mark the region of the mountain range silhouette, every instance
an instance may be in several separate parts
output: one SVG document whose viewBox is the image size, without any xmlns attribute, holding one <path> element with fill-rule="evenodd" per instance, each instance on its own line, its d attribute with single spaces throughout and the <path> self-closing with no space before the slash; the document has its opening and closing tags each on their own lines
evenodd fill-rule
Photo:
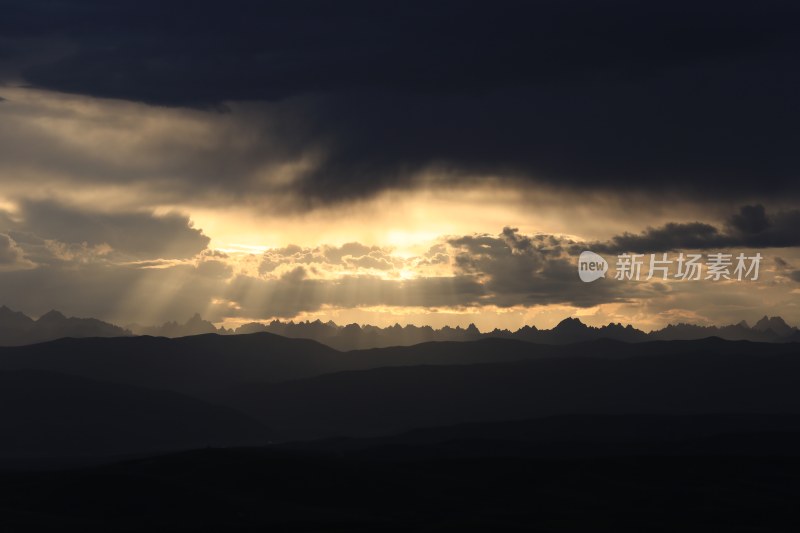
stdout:
<svg viewBox="0 0 800 533">
<path fill-rule="evenodd" d="M 92 318 L 83 318 L 67 317 L 58 311 L 52 310 L 35 320 L 20 312 L 14 311 L 5 306 L 0 306 L 0 345 L 10 346 L 37 343 L 65 337 L 106 337 L 129 336 L 131 332 L 123 328 Z"/>
<path fill-rule="evenodd" d="M 2 305 L 0 309 L 0 346 L 14 346 L 48 341 L 64 337 L 109 337 L 143 335 L 173 338 L 210 333 L 226 335 L 266 332 L 292 338 L 312 339 L 340 350 L 350 350 L 409 345 L 438 341 L 468 341 L 486 338 L 506 338 L 546 344 L 561 344 L 601 339 L 610 339 L 628 342 L 641 342 L 657 340 L 687 340 L 717 337 L 729 340 L 747 340 L 757 342 L 800 342 L 800 330 L 787 324 L 780 316 L 764 317 L 751 327 L 745 321 L 725 326 L 705 326 L 682 323 L 649 332 L 616 322 L 600 327 L 587 326 L 577 318 L 568 317 L 551 329 L 538 329 L 534 326 L 525 326 L 515 331 L 497 329 L 481 333 L 473 323 L 466 328 L 446 326 L 438 330 L 429 326 L 395 325 L 383 328 L 370 325 L 349 324 L 342 326 L 330 321 L 281 322 L 277 320 L 267 323 L 247 323 L 235 329 L 218 328 L 197 313 L 184 323 L 172 321 L 156 326 L 129 325 L 124 328 L 92 318 L 68 318 L 54 309 L 36 320 Z"/>
</svg>

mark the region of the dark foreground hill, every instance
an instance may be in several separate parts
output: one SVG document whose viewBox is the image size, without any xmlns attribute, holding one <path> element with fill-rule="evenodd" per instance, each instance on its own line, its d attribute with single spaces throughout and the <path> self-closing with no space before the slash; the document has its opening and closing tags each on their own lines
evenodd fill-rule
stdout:
<svg viewBox="0 0 800 533">
<path fill-rule="evenodd" d="M 267 332 L 247 335 L 224 336 L 212 334 L 178 338 L 133 337 L 65 339 L 29 346 L 0 348 L 0 369 L 35 369 L 80 376 L 103 381 L 195 393 L 230 387 L 242 382 L 276 382 L 349 370 L 357 370 L 391 366 L 440 365 L 462 365 L 553 358 L 612 358 L 620 359 L 700 352 L 721 354 L 749 354 L 767 357 L 798 352 L 797 343 L 759 343 L 723 341 L 719 339 L 641 343 L 627 343 L 602 339 L 590 342 L 551 346 L 507 339 L 485 339 L 469 342 L 434 342 L 411 346 L 339 352 L 315 341 L 281 337 Z"/>
<path fill-rule="evenodd" d="M 629 344 L 605 340 L 556 347 L 502 339 L 488 339 L 467 343 L 429 343 L 411 346 L 340 353 L 313 341 L 283 338 L 269 333 L 237 336 L 206 335 L 174 339 L 143 337 L 100 339 L 65 339 L 39 345 L 0 349 L 0 370 L 27 370 L 68 375 L 103 383 L 104 395 L 134 387 L 170 391 L 236 410 L 274 430 L 281 440 L 309 439 L 342 436 L 379 436 L 419 427 L 508 420 L 564 414 L 617 414 L 800 413 L 800 351 L 797 344 L 734 342 L 713 339 Z M 126 404 L 131 413 L 159 412 L 153 401 L 148 404 Z"/>
<path fill-rule="evenodd" d="M 0 371 L 0 465 L 8 467 L 45 462 L 50 459 L 66 460 L 71 458 L 76 461 L 123 454 L 139 454 L 213 446 L 263 444 L 274 438 L 274 434 L 259 423 L 229 408 L 213 405 L 172 392 L 101 382 L 46 372 L 24 371 Z"/>
<path fill-rule="evenodd" d="M 645 414 L 617 415 L 593 415 L 577 414 L 498 422 L 471 423 L 415 429 L 402 433 L 370 438 L 337 438 L 275 444 L 274 448 L 286 450 L 349 454 L 370 458 L 399 457 L 417 458 L 421 456 L 462 457 L 502 456 L 585 457 L 640 455 L 779 455 L 800 456 L 800 414 L 750 414 L 659 415 Z"/>
<path fill-rule="evenodd" d="M 45 344 L 0 350 L 0 475 L 0 531 L 377 531 L 500 530 L 641 532 L 646 531 L 797 531 L 800 527 L 796 506 L 800 493 L 800 355 L 797 345 L 704 340 L 629 344 L 605 340 L 551 347 L 500 338 L 341 353 L 312 341 L 258 334 L 237 336 L 206 335 L 176 339 L 155 338 L 65 339 Z M 24 471 L 24 467 L 47 465 L 53 458 L 98 466 L 56 471 Z M 128 454 L 141 458 L 108 465 L 109 455 Z M 249 448 L 206 449 L 270 442 L 276 444 Z M 191 450 L 176 454 L 152 455 L 163 450 Z"/>
<path fill-rule="evenodd" d="M 781 426 L 777 419 L 762 424 L 751 419 L 705 419 L 713 429 L 701 432 L 697 419 L 585 419 L 577 427 L 601 428 L 606 424 L 629 428 L 626 436 L 616 436 L 621 454 L 592 453 L 592 442 L 601 448 L 609 443 L 608 434 L 593 442 L 594 430 L 583 435 L 584 452 L 560 452 L 558 447 L 545 451 L 529 438 L 531 433 L 545 434 L 550 427 L 568 427 L 577 420 L 543 420 L 426 431 L 423 439 L 399 436 L 345 451 L 322 444 L 314 451 L 262 448 L 193 451 L 78 470 L 30 473 L 0 473 L 1 526 L 7 531 L 120 531 L 229 532 L 262 531 L 465 531 L 622 532 L 683 531 L 790 532 L 800 527 L 796 506 L 800 493 L 800 456 L 797 433 L 762 433 L 758 426 Z M 664 423 L 673 427 L 695 428 L 661 442 L 651 429 Z M 502 435 L 464 453 L 464 437 L 486 437 L 486 431 Z M 709 453 L 708 441 L 716 441 L 726 453 Z M 462 440 L 440 439 L 455 430 Z M 724 433 L 739 426 L 745 433 Z M 783 422 L 796 429 L 797 420 Z M 758 446 L 765 441 L 779 446 Z"/>
<path fill-rule="evenodd" d="M 469 365 L 390 367 L 361 371 L 345 372 L 274 384 L 244 384 L 224 390 L 215 399 L 258 418 L 288 438 L 319 438 L 343 435 L 364 436 L 392 433 L 418 427 L 578 413 L 607 414 L 638 413 L 686 414 L 717 413 L 800 413 L 800 353 L 791 353 L 765 356 L 760 352 L 763 345 L 749 344 L 750 353 L 729 353 L 729 342 L 680 344 L 673 353 L 623 358 L 556 357 L 509 362 Z"/>
<path fill-rule="evenodd" d="M 58 372 L 100 380 L 163 389 L 186 391 L 216 388 L 226 384 L 249 380 L 269 381 L 301 376 L 315 375 L 339 369 L 338 352 L 317 342 L 301 339 L 288 339 L 270 334 L 238 336 L 222 336 L 210 334 L 176 339 L 148 337 L 130 337 L 75 339 L 70 338 L 29 346 L 0 348 L 0 369 L 34 369 Z"/>
</svg>

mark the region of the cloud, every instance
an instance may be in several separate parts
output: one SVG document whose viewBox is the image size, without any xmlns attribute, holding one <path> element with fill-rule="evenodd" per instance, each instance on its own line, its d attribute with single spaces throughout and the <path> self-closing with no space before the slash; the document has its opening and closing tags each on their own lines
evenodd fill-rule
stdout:
<svg viewBox="0 0 800 533">
<path fill-rule="evenodd" d="M 5 10 L 0 27 L 6 58 L 0 81 L 18 82 L 48 90 L 163 105 L 229 111 L 193 114 L 222 127 L 195 146 L 198 134 L 170 135 L 168 149 L 144 138 L 119 146 L 141 151 L 141 157 L 127 157 L 114 173 L 103 173 L 114 161 L 79 160 L 64 168 L 111 181 L 143 180 L 209 199 L 215 193 L 239 198 L 288 189 L 294 203 L 309 206 L 358 198 L 392 188 L 415 187 L 422 176 L 459 184 L 474 179 L 506 179 L 583 190 L 669 192 L 711 200 L 716 198 L 797 199 L 800 188 L 795 174 L 800 162 L 793 137 L 800 111 L 794 102 L 800 83 L 794 64 L 799 50 L 794 34 L 800 18 L 798 6 L 776 1 L 728 3 L 723 17 L 713 2 L 531 2 L 487 8 L 484 2 L 407 3 L 390 11 L 364 2 L 326 3 L 234 4 L 225 10 L 206 0 L 192 3 L 191 17 L 157 2 L 116 1 L 114 11 L 98 2 L 83 2 L 67 10 L 51 2 L 31 0 Z M 52 142 L 49 158 L 76 159 Z M 154 158 L 163 163 L 157 177 L 148 171 Z M 322 23 L 326 16 L 335 16 L 336 24 Z M 101 143 L 109 136 L 89 135 Z"/>
<path fill-rule="evenodd" d="M 615 253 L 628 252 L 661 252 L 685 249 L 706 249 L 739 247 L 756 248 L 779 248 L 800 246 L 800 235 L 796 228 L 800 227 L 800 209 L 781 210 L 769 215 L 762 204 L 742 206 L 739 212 L 729 217 L 723 228 L 701 222 L 681 223 L 672 222 L 656 228 L 649 228 L 639 234 L 625 233 L 615 236 L 607 242 L 590 244 L 591 249 L 601 252 Z"/>
<path fill-rule="evenodd" d="M 394 257 L 389 250 L 357 243 L 313 248 L 291 246 L 267 251 L 262 259 L 261 274 L 245 274 L 232 256 L 208 250 L 192 261 L 152 259 L 121 263 L 90 255 L 86 248 L 68 249 L 75 257 L 64 256 L 60 261 L 42 261 L 37 268 L 24 272 L 3 272 L 0 276 L 5 304 L 37 313 L 56 306 L 71 313 L 130 322 L 154 323 L 199 312 L 212 320 L 240 317 L 252 319 L 287 318 L 324 309 L 350 309 L 376 307 L 439 309 L 459 309 L 489 306 L 503 308 L 565 304 L 584 307 L 610 302 L 622 302 L 651 293 L 653 287 L 639 288 L 620 283 L 582 284 L 576 274 L 574 261 L 559 247 L 560 239 L 547 235 L 524 235 L 511 227 L 496 235 L 480 234 L 443 238 L 420 257 Z M 47 246 L 50 242 L 29 238 L 26 246 Z M 400 269 L 412 275 L 407 279 L 396 274 Z M 356 268 L 353 262 L 367 262 Z"/>
<path fill-rule="evenodd" d="M 204 277 L 223 279 L 226 279 L 231 277 L 233 273 L 233 268 L 228 264 L 225 261 L 213 259 L 205 259 L 197 264 L 196 269 L 197 274 Z"/>
<path fill-rule="evenodd" d="M 205 249 L 210 240 L 200 229 L 194 228 L 188 217 L 175 213 L 156 215 L 149 212 L 104 212 L 61 204 L 51 201 L 28 201 L 21 202 L 19 208 L 20 226 L 41 239 L 55 241 L 69 246 L 102 251 L 105 255 L 111 252 L 138 259 L 179 259 L 192 257 Z M 65 254 L 69 249 L 62 247 Z"/>
<path fill-rule="evenodd" d="M 1 28 L 8 44 L 9 61 L 17 63 L 19 75 L 32 83 L 62 90 L 173 105 L 211 105 L 233 100 L 275 100 L 306 92 L 322 92 L 362 87 L 388 87 L 432 93 L 486 91 L 513 85 L 563 79 L 600 70 L 615 77 L 649 74 L 655 70 L 722 58 L 733 59 L 764 50 L 780 49 L 779 37 L 790 34 L 795 8 L 769 1 L 759 10 L 734 1 L 722 21 L 716 11 L 685 2 L 647 6 L 631 1 L 615 1 L 601 7 L 591 2 L 574 2 L 568 7 L 557 4 L 513 4 L 490 10 L 481 2 L 459 2 L 456 17 L 448 3 L 433 6 L 413 1 L 401 9 L 386 10 L 363 2 L 341 2 L 334 8 L 324 1 L 303 1 L 279 6 L 234 2 L 224 11 L 211 1 L 193 1 L 191 18 L 156 1 L 121 1 L 111 10 L 99 3 L 83 2 L 74 9 L 63 9 L 49 2 L 33 0 L 6 10 Z M 41 50 L 53 49 L 61 44 L 60 53 L 43 54 Z M 336 16 L 336 25 L 324 23 L 325 16 Z"/>
<path fill-rule="evenodd" d="M 298 283 L 307 277 L 307 273 L 306 269 L 302 266 L 296 266 L 296 267 L 287 272 L 282 275 L 280 279 L 287 282 L 292 283 Z"/>
<path fill-rule="evenodd" d="M 519 233 L 517 229 L 506 227 L 499 236 L 483 234 L 452 238 L 447 241 L 452 249 L 456 274 L 472 276 L 481 280 L 487 291 L 483 303 L 501 307 L 567 304 L 579 307 L 591 307 L 602 303 L 621 302 L 644 296 L 655 287 L 611 282 L 604 280 L 591 284 L 582 283 L 578 278 L 574 258 L 570 257 L 563 247 L 575 245 L 574 241 L 550 235 L 525 236 Z"/>
<path fill-rule="evenodd" d="M 352 268 L 372 269 L 388 271 L 393 269 L 395 266 L 392 262 L 384 258 L 371 255 L 367 255 L 361 257 L 349 259 L 346 264 Z"/>
<path fill-rule="evenodd" d="M 31 268 L 35 265 L 25 257 L 22 249 L 8 235 L 0 234 L 0 271 L 5 271 Z"/>
<path fill-rule="evenodd" d="M 271 249 L 265 252 L 259 266 L 259 273 L 263 275 L 271 275 L 280 267 L 285 265 L 304 266 L 310 266 L 324 272 L 335 273 L 340 271 L 344 268 L 355 271 L 393 271 L 404 263 L 392 255 L 391 249 L 387 247 L 369 246 L 356 242 L 351 242 L 338 246 L 324 245 L 317 247 L 302 247 L 295 245 L 279 248 Z"/>
<path fill-rule="evenodd" d="M 97 317 L 123 325 L 133 322 L 153 324 L 188 316 L 198 312 L 205 314 L 213 299 L 224 290 L 225 279 L 209 275 L 200 268 L 186 264 L 152 267 L 145 265 L 113 265 L 106 262 L 67 264 L 39 265 L 35 268 L 11 271 L 0 271 L 0 284 L 3 304 L 36 316 L 55 308 L 69 315 Z"/>
<path fill-rule="evenodd" d="M 308 207 L 304 199 L 297 197 L 295 182 L 317 163 L 318 153 L 325 147 L 310 138 L 294 124 L 303 124 L 302 114 L 314 110 L 294 103 L 277 104 L 239 103 L 235 112 L 225 114 L 153 106 L 19 88 L 8 88 L 13 97 L 0 108 L 0 171 L 0 194 L 7 199 L 40 198 L 85 203 L 87 198 L 99 205 L 127 210 L 157 205 L 210 205 L 215 207 L 252 206 L 269 197 L 271 210 L 282 211 Z"/>
<path fill-rule="evenodd" d="M 0 125 L 0 263 L 0 292 L 22 308 L 59 306 L 73 314 L 171 319 L 207 309 L 217 317 L 290 317 L 299 312 L 353 306 L 508 307 L 615 305 L 669 310 L 717 305 L 733 315 L 757 300 L 759 294 L 682 286 L 680 296 L 658 284 L 580 283 L 575 274 L 574 251 L 587 246 L 599 252 L 781 247 L 791 266 L 800 218 L 796 124 L 800 121 L 797 29 L 800 7 L 783 1 L 727 2 L 723 14 L 717 4 L 683 0 L 655 3 L 629 0 L 514 3 L 488 7 L 485 2 L 406 2 L 391 9 L 368 2 L 229 3 L 199 0 L 184 9 L 151 0 L 54 2 L 33 0 L 7 5 L 0 20 Z M 380 223 L 402 232 L 451 236 L 403 254 L 382 243 Z M 222 244 L 298 243 L 244 258 L 208 251 L 209 237 L 191 221 L 195 219 Z M 747 204 L 727 219 L 717 215 L 722 206 Z M 784 267 L 781 282 L 797 278 L 795 268 Z M 446 211 L 440 198 L 454 193 L 454 202 Z"/>
<path fill-rule="evenodd" d="M 354 243 L 344 246 L 322 246 L 314 248 L 290 246 L 269 250 L 262 256 L 246 256 L 243 264 L 239 255 L 207 250 L 190 260 L 150 259 L 120 263 L 78 247 L 68 251 L 76 255 L 57 261 L 36 260 L 35 268 L 0 270 L 3 304 L 38 315 L 54 307 L 74 315 L 95 316 L 125 324 L 132 322 L 151 324 L 199 313 L 216 322 L 228 319 L 264 320 L 276 317 L 292 319 L 304 314 L 375 308 L 403 310 L 416 309 L 421 313 L 454 312 L 524 312 L 528 309 L 589 309 L 601 307 L 633 321 L 644 319 L 652 323 L 692 311 L 713 320 L 719 316 L 729 320 L 762 315 L 773 305 L 794 297 L 784 285 L 799 278 L 793 264 L 800 259 L 795 249 L 787 248 L 774 262 L 774 269 L 764 267 L 759 284 L 671 283 L 601 279 L 589 284 L 579 280 L 572 248 L 586 246 L 569 238 L 547 234 L 526 234 L 510 226 L 495 234 L 482 233 L 439 238 L 420 256 L 392 255 L 391 250 Z M 0 259 L 19 262 L 22 253 L 52 244 L 28 235 L 23 244 L 0 235 Z M 354 269 L 343 248 L 361 260 L 378 253 L 395 266 L 390 271 L 372 267 Z"/>
<path fill-rule="evenodd" d="M 799 283 L 800 283 L 800 269 L 795 269 L 792 264 L 780 257 L 775 257 L 774 259 L 775 265 L 777 272 L 788 277 L 790 279 Z"/>
<path fill-rule="evenodd" d="M 327 260 L 332 263 L 341 263 L 345 257 L 358 258 L 363 257 L 375 250 L 377 250 L 377 247 L 371 247 L 355 242 L 351 242 L 338 247 L 326 247 L 322 253 Z"/>
<path fill-rule="evenodd" d="M 266 302 L 291 302 L 293 310 L 308 305 L 303 311 L 313 311 L 321 306 L 374 305 L 470 306 L 489 305 L 504 307 L 545 305 L 559 303 L 587 307 L 603 303 L 627 300 L 641 294 L 642 288 L 600 282 L 587 287 L 575 274 L 575 263 L 567 250 L 575 241 L 550 235 L 523 235 L 515 228 L 505 227 L 499 235 L 477 234 L 445 238 L 420 256 L 400 257 L 393 254 L 391 249 L 351 242 L 340 246 L 323 246 L 312 248 L 290 246 L 265 251 L 258 270 L 264 280 L 243 276 L 234 282 L 233 287 L 246 286 L 254 292 L 275 292 Z M 227 300 L 249 299 L 242 290 L 236 294 L 225 294 Z M 400 276 L 401 271 L 412 276 L 408 279 Z M 354 292 L 346 295 L 344 287 Z"/>
<path fill-rule="evenodd" d="M 779 211 L 771 215 L 767 213 L 764 205 L 751 205 L 742 207 L 739 213 L 731 217 L 728 222 L 729 231 L 733 239 L 746 246 L 755 247 L 785 247 L 800 246 L 800 234 L 797 230 L 800 225 L 800 209 L 794 209 Z"/>
<path fill-rule="evenodd" d="M 727 246 L 730 242 L 729 237 L 721 233 L 719 229 L 709 224 L 698 222 L 691 223 L 668 223 L 661 227 L 648 229 L 638 234 L 626 233 L 614 237 L 607 243 L 591 244 L 591 248 L 601 252 L 617 253 L 626 251 L 633 252 L 656 252 L 683 249 L 694 249 L 717 248 Z"/>
</svg>

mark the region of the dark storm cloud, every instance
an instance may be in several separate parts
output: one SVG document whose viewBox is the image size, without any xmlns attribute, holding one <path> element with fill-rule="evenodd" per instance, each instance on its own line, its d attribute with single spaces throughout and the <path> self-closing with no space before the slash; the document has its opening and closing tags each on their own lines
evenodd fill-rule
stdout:
<svg viewBox="0 0 800 533">
<path fill-rule="evenodd" d="M 579 307 L 591 307 L 602 303 L 623 302 L 659 290 L 659 286 L 636 286 L 626 283 L 609 281 L 604 279 L 592 284 L 583 283 L 578 278 L 575 264 L 566 254 L 562 254 L 562 245 L 576 245 L 573 241 L 564 240 L 550 235 L 525 236 L 519 233 L 517 229 L 507 227 L 498 235 L 473 235 L 449 239 L 448 243 L 453 249 L 455 272 L 460 275 L 471 276 L 481 281 L 487 292 L 483 302 L 501 307 L 543 305 L 556 303 L 573 305 Z"/>
<path fill-rule="evenodd" d="M 684 223 L 676 223 L 672 222 L 657 228 L 649 228 L 639 234 L 627 233 L 613 237 L 609 242 L 591 245 L 591 249 L 601 252 L 617 253 L 622 252 L 654 252 L 667 251 L 685 248 L 696 249 L 717 248 L 727 246 L 730 242 L 730 237 L 721 233 L 719 229 L 712 225 L 700 222 Z"/>
<path fill-rule="evenodd" d="M 369 194 L 385 187 L 407 185 L 409 176 L 432 167 L 455 176 L 502 175 L 567 186 L 659 190 L 707 196 L 785 196 L 798 194 L 797 122 L 800 118 L 797 26 L 800 8 L 788 2 L 705 2 L 413 2 L 394 5 L 371 2 L 228 2 L 223 7 L 213 2 L 83 1 L 65 3 L 20 0 L 7 5 L 0 22 L 1 76 L 49 89 L 177 106 L 219 107 L 230 101 L 270 100 L 279 112 L 287 105 L 294 119 L 282 139 L 286 147 L 317 146 L 327 154 L 323 162 L 298 184 L 309 197 L 328 200 Z"/>
<path fill-rule="evenodd" d="M 792 264 L 780 257 L 775 257 L 774 260 L 776 269 L 778 273 L 786 276 L 790 279 L 799 283 L 800 283 L 800 269 L 795 269 Z"/>
<path fill-rule="evenodd" d="M 49 201 L 25 201 L 20 203 L 19 214 L 22 220 L 19 224 L 30 244 L 44 246 L 43 240 L 52 240 L 69 245 L 84 245 L 89 247 L 107 245 L 115 252 L 138 259 L 160 258 L 175 259 L 192 257 L 205 249 L 210 239 L 199 229 L 194 228 L 187 217 L 174 213 L 158 216 L 145 212 L 114 212 L 110 213 L 76 208 Z"/>
<path fill-rule="evenodd" d="M 800 246 L 800 209 L 781 210 L 771 214 L 767 212 L 764 206 L 759 204 L 741 207 L 738 213 L 731 216 L 722 228 L 709 224 L 700 222 L 682 223 L 668 223 L 658 228 L 649 228 L 639 234 L 627 233 L 613 237 L 609 242 L 589 244 L 592 250 L 611 253 L 628 252 L 662 252 L 683 249 L 705 249 L 738 247 L 759 248 L 779 248 Z M 579 252 L 579 247 L 573 246 L 571 250 Z"/>
</svg>

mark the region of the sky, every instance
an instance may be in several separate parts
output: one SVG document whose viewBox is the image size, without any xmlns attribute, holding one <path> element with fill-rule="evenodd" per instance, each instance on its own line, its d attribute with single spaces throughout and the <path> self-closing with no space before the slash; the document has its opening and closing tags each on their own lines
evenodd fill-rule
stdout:
<svg viewBox="0 0 800 533">
<path fill-rule="evenodd" d="M 604 1 L 458 2 L 205 2 L 0 0 L 0 303 L 38 317 L 54 307 L 69 315 L 91 316 L 121 324 L 183 321 L 195 313 L 226 327 L 252 321 L 332 319 L 338 323 L 476 325 L 481 329 L 552 326 L 568 315 L 594 325 L 623 321 L 647 330 L 678 322 L 722 325 L 776 314 L 800 326 L 800 132 L 799 6 L 791 2 Z M 733 256 L 729 279 L 616 279 L 618 257 L 626 253 L 658 258 L 723 253 Z M 607 276 L 587 284 L 578 277 L 578 257 L 586 249 L 601 254 L 610 264 Z M 761 256 L 758 279 L 735 279 L 735 256 Z"/>
</svg>

